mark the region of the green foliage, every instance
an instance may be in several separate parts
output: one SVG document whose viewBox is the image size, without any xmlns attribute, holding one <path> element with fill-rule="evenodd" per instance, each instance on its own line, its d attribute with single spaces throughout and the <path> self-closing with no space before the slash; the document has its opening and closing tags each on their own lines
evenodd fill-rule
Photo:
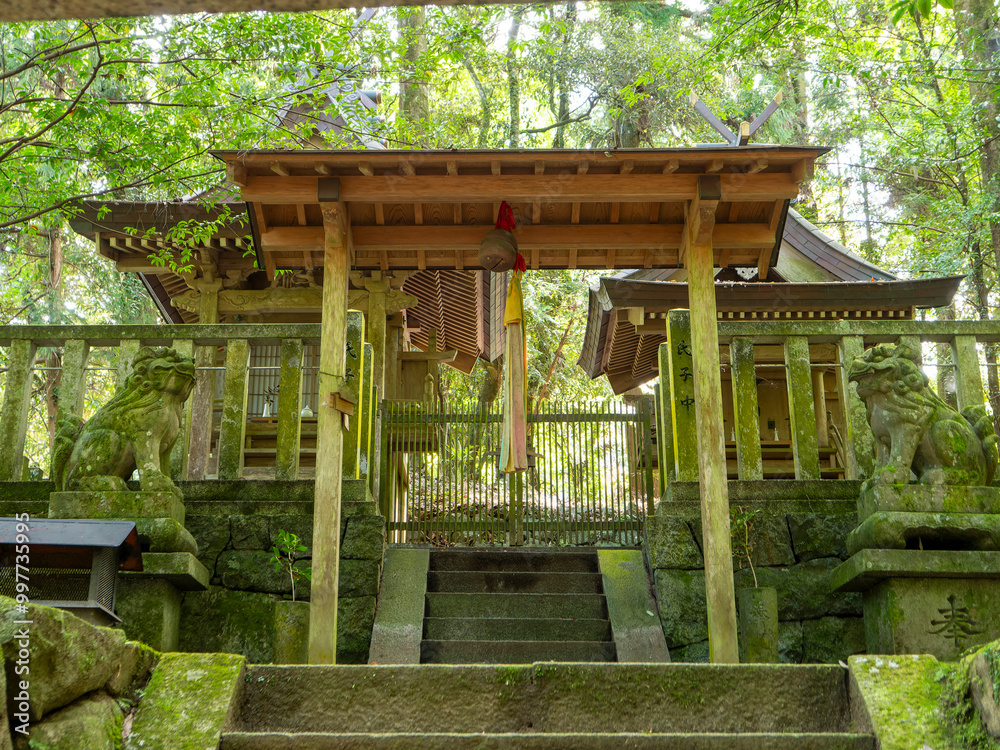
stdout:
<svg viewBox="0 0 1000 750">
<path fill-rule="evenodd" d="M 311 567 L 295 566 L 295 561 L 301 558 L 308 548 L 300 542 L 298 535 L 279 529 L 277 544 L 273 545 L 271 550 L 272 556 L 271 561 L 276 571 L 284 571 L 288 573 L 291 584 L 291 599 L 295 602 L 295 585 L 297 581 L 302 580 L 310 581 L 312 576 Z"/>
</svg>

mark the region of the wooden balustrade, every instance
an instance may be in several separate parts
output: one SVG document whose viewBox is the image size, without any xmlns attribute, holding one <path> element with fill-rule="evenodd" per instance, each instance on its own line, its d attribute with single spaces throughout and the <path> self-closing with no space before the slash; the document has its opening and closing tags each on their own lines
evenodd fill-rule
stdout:
<svg viewBox="0 0 1000 750">
<path fill-rule="evenodd" d="M 57 410 L 57 419 L 83 416 L 88 367 L 103 349 L 119 349 L 114 379 L 119 386 L 125 382 L 134 356 L 142 346 L 170 346 L 195 359 L 197 375 L 195 387 L 182 416 L 182 432 L 174 449 L 173 462 L 174 479 L 208 479 L 213 440 L 219 479 L 237 479 L 243 475 L 248 415 L 246 411 L 251 349 L 258 346 L 281 346 L 280 385 L 274 447 L 275 479 L 298 478 L 301 435 L 300 418 L 303 376 L 303 346 L 319 344 L 320 325 L 269 325 L 75 326 L 0 326 L 0 346 L 6 349 L 7 364 L 0 413 L 0 482 L 23 479 L 23 461 L 34 372 L 45 372 L 42 362 L 50 348 L 61 350 Z M 216 377 L 224 378 L 221 421 L 216 438 L 213 432 Z M 219 350 L 225 350 L 224 364 L 219 364 Z"/>
<path fill-rule="evenodd" d="M 734 437 L 726 454 L 735 460 L 739 479 L 756 479 L 789 475 L 787 449 L 774 446 L 790 446 L 795 479 L 807 480 L 840 476 L 849 479 L 865 478 L 871 470 L 872 457 L 856 450 L 859 437 L 870 433 L 863 405 L 848 378 L 849 365 L 869 346 L 901 340 L 921 351 L 921 344 L 942 344 L 950 346 L 952 363 L 923 361 L 933 383 L 933 367 L 954 368 L 959 410 L 985 404 L 982 370 L 985 366 L 976 345 L 1000 343 L 1000 321 L 890 321 L 886 320 L 826 321 L 805 319 L 788 321 L 719 321 L 718 331 L 721 350 L 729 349 L 729 362 L 722 367 L 730 373 L 733 423 L 727 425 L 727 437 Z M 683 361 L 686 311 L 672 311 L 668 316 L 665 333 L 669 341 L 660 345 L 660 397 L 656 399 L 658 435 L 666 435 L 663 446 L 671 445 L 673 455 L 663 455 L 668 469 L 680 480 L 693 479 L 694 426 L 685 409 L 688 361 Z M 787 397 L 787 426 L 762 427 L 758 406 L 759 389 L 770 380 L 784 380 Z M 825 410 L 827 393 L 816 392 L 827 381 L 817 371 L 832 372 L 837 402 L 833 424 L 845 438 L 843 456 L 833 443 L 817 438 L 818 410 Z M 788 430 L 787 438 L 777 439 L 778 431 Z"/>
</svg>

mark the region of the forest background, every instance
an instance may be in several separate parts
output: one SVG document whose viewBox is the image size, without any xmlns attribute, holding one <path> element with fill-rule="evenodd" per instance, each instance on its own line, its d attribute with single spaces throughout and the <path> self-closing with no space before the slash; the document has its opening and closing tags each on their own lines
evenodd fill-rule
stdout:
<svg viewBox="0 0 1000 750">
<path fill-rule="evenodd" d="M 209 149 L 305 147 L 308 128 L 281 125 L 279 113 L 290 104 L 312 101 L 339 81 L 382 93 L 378 119 L 356 117 L 357 104 L 336 98 L 321 105 L 366 123 L 361 138 L 380 140 L 390 148 L 595 148 L 688 146 L 720 140 L 687 101 L 693 90 L 732 127 L 759 114 L 779 90 L 785 103 L 754 138 L 756 142 L 832 146 L 794 206 L 816 225 L 868 259 L 904 277 L 968 274 L 957 304 L 931 316 L 996 318 L 1000 249 L 1000 32 L 994 0 L 877 0 L 868 4 L 833 0 L 712 0 L 658 3 L 587 2 L 337 11 L 290 14 L 227 14 L 0 25 L 0 324 L 159 322 L 141 282 L 117 271 L 67 225 L 78 200 L 164 200 L 205 193 L 209 202 L 225 175 Z M 605 378 L 590 382 L 576 365 L 586 317 L 587 287 L 601 274 L 569 271 L 526 274 L 530 391 L 561 400 L 610 396 Z M 483 364 L 471 378 L 447 377 L 450 395 L 491 397 L 499 371 Z M 999 393 L 995 368 L 988 368 L 991 394 Z M 211 227 L 185 227 L 192 240 Z M 56 384 L 44 377 L 38 388 L 51 390 Z"/>
</svg>

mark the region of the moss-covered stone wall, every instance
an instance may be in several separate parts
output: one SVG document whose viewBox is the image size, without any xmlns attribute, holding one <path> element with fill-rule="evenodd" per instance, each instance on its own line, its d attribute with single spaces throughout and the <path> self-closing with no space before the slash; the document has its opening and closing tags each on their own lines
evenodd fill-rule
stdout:
<svg viewBox="0 0 1000 750">
<path fill-rule="evenodd" d="M 209 591 L 186 593 L 182 603 L 179 646 L 182 651 L 239 653 L 255 664 L 275 661 L 277 603 L 291 598 L 291 582 L 287 573 L 273 568 L 271 550 L 281 530 L 296 534 L 307 548 L 299 565 L 309 566 L 312 543 L 312 481 L 245 481 L 237 482 L 201 482 L 184 484 L 187 512 L 186 525 L 199 544 L 199 560 L 213 573 Z M 338 663 L 367 663 L 385 544 L 384 522 L 360 482 L 346 482 L 344 491 L 341 524 L 340 602 L 338 612 Z M 309 582 L 296 583 L 296 600 L 309 600 Z"/>
<path fill-rule="evenodd" d="M 309 481 L 245 481 L 228 481 L 178 482 L 185 497 L 186 514 L 185 525 L 198 543 L 198 559 L 212 573 L 210 590 L 182 592 L 179 651 L 241 653 L 250 663 L 269 663 L 275 661 L 278 623 L 283 621 L 276 604 L 291 598 L 291 583 L 287 574 L 275 570 L 270 552 L 281 530 L 296 534 L 307 548 L 299 565 L 309 566 L 312 543 L 313 482 Z M 384 523 L 361 480 L 346 481 L 342 498 L 340 588 L 338 616 L 338 663 L 367 663 L 385 544 Z M 35 518 L 46 517 L 51 483 L 46 482 L 0 482 L 0 516 L 28 512 Z M 302 581 L 296 584 L 296 600 L 309 600 L 309 583 Z"/>
<path fill-rule="evenodd" d="M 865 637 L 860 593 L 831 593 L 830 571 L 847 558 L 846 537 L 857 526 L 858 481 L 781 481 L 729 482 L 730 505 L 750 518 L 750 557 L 759 585 L 777 588 L 778 601 L 780 661 L 794 663 L 835 663 L 852 654 L 865 653 Z M 673 483 L 646 524 L 645 554 L 652 576 L 661 622 L 673 662 L 708 662 L 708 639 L 698 486 L 695 482 Z M 755 585 L 747 559 L 734 556 L 736 590 Z M 734 538 L 734 551 L 746 546 L 745 539 Z"/>
</svg>

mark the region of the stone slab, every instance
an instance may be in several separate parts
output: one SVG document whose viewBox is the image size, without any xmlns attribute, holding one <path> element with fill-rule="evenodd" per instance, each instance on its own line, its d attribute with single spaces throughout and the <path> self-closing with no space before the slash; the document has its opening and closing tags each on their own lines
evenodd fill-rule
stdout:
<svg viewBox="0 0 1000 750">
<path fill-rule="evenodd" d="M 1000 579 L 1000 554 L 992 552 L 939 550 L 889 550 L 868 549 L 858 552 L 831 572 L 831 585 L 835 591 L 863 591 L 870 588 L 880 581 L 889 578 L 965 578 Z"/>
<path fill-rule="evenodd" d="M 429 565 L 429 550 L 390 547 L 386 552 L 381 589 L 379 596 L 368 661 L 380 664 L 417 664 L 420 660 L 420 645 L 422 634 L 427 576 Z"/>
<path fill-rule="evenodd" d="M 908 750 L 922 748 L 950 748 L 952 744 L 946 732 L 944 718 L 940 710 L 941 686 L 936 674 L 941 666 L 933 656 L 906 655 L 898 657 L 882 656 L 853 656 L 848 659 L 853 724 L 858 732 L 871 732 L 876 735 L 879 747 L 885 750 Z"/>
<path fill-rule="evenodd" d="M 875 511 L 847 536 L 847 550 L 852 555 L 863 549 L 904 549 L 918 546 L 924 549 L 979 550 L 1000 550 L 1000 515 L 975 513 Z"/>
<path fill-rule="evenodd" d="M 575 664 L 543 662 L 519 665 L 446 665 L 249 667 L 236 730 L 272 732 L 403 732 L 416 734 L 448 732 L 518 732 L 529 731 L 549 733 L 622 732 L 641 726 L 643 732 L 745 733 L 846 732 L 850 730 L 845 673 L 838 665 L 789 665 Z"/>
<path fill-rule="evenodd" d="M 967 649 L 983 645 L 1000 637 L 1000 580 L 959 578 L 890 578 L 880 582 L 864 593 L 865 631 L 868 652 L 878 654 L 931 654 L 941 660 L 954 661 Z"/>
<path fill-rule="evenodd" d="M 168 581 L 180 590 L 187 591 L 202 591 L 207 590 L 211 575 L 208 570 L 193 554 L 186 552 L 176 553 L 143 553 L 143 572 L 121 572 L 121 576 L 127 579 L 147 579 L 154 578 Z"/>
<path fill-rule="evenodd" d="M 597 553 L 617 655 L 618 662 L 669 662 L 670 658 L 657 613 L 656 604 L 651 596 L 649 581 L 641 550 L 599 549 Z"/>
<path fill-rule="evenodd" d="M 198 555 L 198 544 L 190 532 L 174 518 L 154 518 L 138 517 L 125 519 L 135 523 L 140 542 L 142 548 L 154 553 L 167 552 L 184 552 Z"/>
<path fill-rule="evenodd" d="M 756 733 L 751 735 L 736 733 L 720 733 L 709 735 L 694 733 L 543 733 L 517 732 L 513 733 L 461 733 L 427 734 L 389 733 L 384 734 L 350 733 L 333 735 L 317 733 L 228 733 L 224 735 L 223 750 L 287 750 L 294 741 L 296 750 L 335 750 L 363 747 L 373 750 L 410 750 L 417 747 L 427 750 L 511 750 L 619 750 L 624 747 L 634 750 L 804 750 L 872 750 L 872 735 L 851 733 Z"/>
<path fill-rule="evenodd" d="M 125 750 L 201 750 L 218 747 L 223 731 L 232 719 L 245 661 L 243 656 L 228 654 L 203 654 L 169 653 L 164 655 L 151 677 L 134 718 L 131 732 L 125 742 Z"/>
<path fill-rule="evenodd" d="M 74 492 L 54 492 L 50 494 L 49 509 L 49 518 L 118 519 L 153 518 L 171 518 L 183 525 L 185 513 L 184 503 L 171 493 L 132 491 L 119 492 L 109 491 L 76 491 Z"/>
<path fill-rule="evenodd" d="M 981 486 L 912 485 L 885 485 L 877 484 L 862 490 L 858 502 L 858 516 L 860 521 L 879 511 L 917 512 L 1000 513 L 1000 489 Z"/>
</svg>

